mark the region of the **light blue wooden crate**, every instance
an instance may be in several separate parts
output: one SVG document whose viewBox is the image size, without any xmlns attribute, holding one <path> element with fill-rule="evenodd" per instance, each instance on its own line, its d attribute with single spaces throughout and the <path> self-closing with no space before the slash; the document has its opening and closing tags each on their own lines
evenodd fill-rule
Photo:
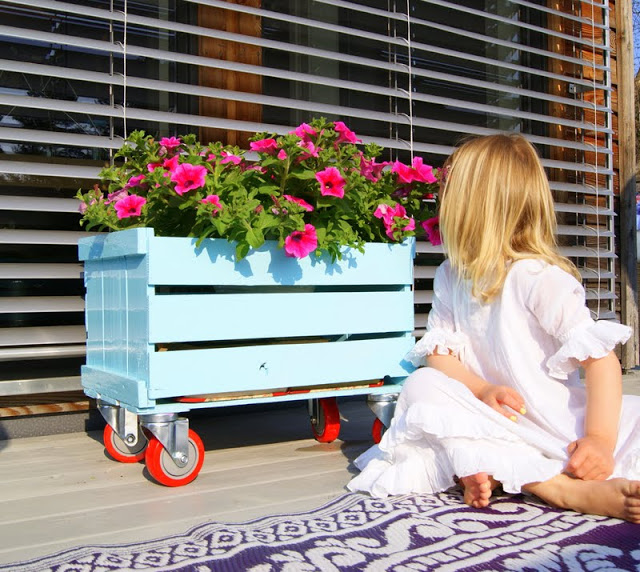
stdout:
<svg viewBox="0 0 640 572">
<path fill-rule="evenodd" d="M 155 237 L 152 230 L 143 227 L 79 240 L 79 257 L 85 264 L 87 344 L 87 364 L 82 371 L 83 385 L 89 395 L 122 404 L 138 412 L 176 408 L 173 398 L 206 393 L 249 392 L 305 386 L 330 386 L 386 378 L 391 383 L 399 383 L 412 369 L 402 358 L 413 345 L 413 259 L 416 245 L 412 239 L 401 244 L 368 244 L 364 253 L 346 249 L 342 260 L 289 258 L 274 244 L 267 244 L 238 263 L 234 261 L 235 246 L 222 239 L 207 239 L 196 249 L 195 239 Z M 398 389 L 393 386 L 376 392 Z"/>
</svg>

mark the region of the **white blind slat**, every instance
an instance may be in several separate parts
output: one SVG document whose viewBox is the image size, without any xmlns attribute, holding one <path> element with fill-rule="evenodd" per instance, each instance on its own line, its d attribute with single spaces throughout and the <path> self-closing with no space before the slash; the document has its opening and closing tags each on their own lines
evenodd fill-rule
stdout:
<svg viewBox="0 0 640 572">
<path fill-rule="evenodd" d="M 84 311 L 84 301 L 81 297 L 63 296 L 28 296 L 26 297 L 8 297 L 0 298 L 0 314 L 15 313 L 65 312 L 79 312 Z"/>
<path fill-rule="evenodd" d="M 82 277 L 83 268 L 82 264 L 52 263 L 0 263 L 0 279 L 78 279 Z"/>
<path fill-rule="evenodd" d="M 78 357 L 84 357 L 86 354 L 86 344 L 80 344 L 78 345 L 52 346 L 22 347 L 24 348 L 0 348 L 0 362 L 20 360 L 45 359 L 54 359 Z M 25 388 L 25 393 L 40 393 L 58 391 L 64 391 L 59 384 L 44 391 L 38 391 L 32 383 Z M 4 385 L 4 381 L 0 381 L 0 395 L 7 395 L 8 387 Z M 81 387 L 76 388 L 81 390 Z"/>
<path fill-rule="evenodd" d="M 67 246 L 77 246 L 78 239 L 97 234 L 92 232 L 76 231 L 46 230 L 0 229 L 0 244 L 46 245 Z"/>
<path fill-rule="evenodd" d="M 20 327 L 0 328 L 0 347 L 18 346 L 55 345 L 84 343 L 86 339 L 85 326 L 43 326 L 41 327 Z"/>
<path fill-rule="evenodd" d="M 41 212 L 56 212 L 73 213 L 78 212 L 79 202 L 77 199 L 56 198 L 31 196 L 0 196 L 0 210 L 11 210 Z"/>
</svg>

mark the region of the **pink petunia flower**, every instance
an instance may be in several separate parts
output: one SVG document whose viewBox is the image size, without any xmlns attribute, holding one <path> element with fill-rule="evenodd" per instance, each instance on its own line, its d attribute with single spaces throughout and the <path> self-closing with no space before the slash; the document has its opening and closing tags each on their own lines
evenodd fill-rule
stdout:
<svg viewBox="0 0 640 572">
<path fill-rule="evenodd" d="M 94 198 L 95 199 L 91 199 L 88 205 L 84 202 L 80 202 L 79 206 L 78 207 L 78 213 L 83 214 L 87 211 L 88 207 L 88 206 L 92 206 L 96 204 L 98 201 Z"/>
<path fill-rule="evenodd" d="M 250 143 L 250 150 L 253 151 L 266 153 L 270 154 L 274 154 L 277 150 L 277 143 L 275 139 L 271 138 L 259 140 Z"/>
<path fill-rule="evenodd" d="M 411 231 L 415 229 L 415 221 L 412 217 L 405 219 L 409 222 L 403 227 L 398 226 L 400 225 L 393 224 L 387 227 L 386 227 L 385 231 L 387 235 L 391 240 L 395 240 L 394 233 L 399 229 L 403 231 Z"/>
<path fill-rule="evenodd" d="M 122 219 L 141 215 L 142 206 L 147 202 L 145 198 L 137 195 L 129 195 L 115 203 L 115 207 L 118 219 Z"/>
<path fill-rule="evenodd" d="M 363 154 L 360 154 L 360 173 L 367 179 L 373 182 L 377 182 L 381 175 L 383 168 L 390 164 L 388 162 L 376 163 L 375 158 L 369 159 L 365 158 Z"/>
<path fill-rule="evenodd" d="M 406 210 L 402 205 L 398 204 L 394 207 L 384 204 L 380 204 L 374 213 L 374 217 L 382 219 L 385 227 L 385 232 L 390 239 L 395 240 L 394 233 L 399 230 L 406 231 L 411 231 L 415 229 L 415 220 L 411 217 L 407 217 Z"/>
<path fill-rule="evenodd" d="M 412 166 L 405 165 L 399 161 L 395 161 L 392 168 L 392 172 L 396 173 L 400 182 L 405 183 L 411 183 L 415 181 L 427 183 L 432 183 L 437 181 L 436 177 L 433 173 L 433 168 L 429 165 L 424 165 L 422 157 L 415 157 L 412 162 Z"/>
<path fill-rule="evenodd" d="M 381 204 L 375 209 L 374 216 L 383 220 L 386 225 L 392 224 L 394 216 L 406 216 L 406 211 L 402 205 L 396 205 L 396 207 L 392 207 L 386 204 Z M 398 206 L 400 210 L 396 210 Z M 396 214 L 397 211 L 401 214 Z"/>
<path fill-rule="evenodd" d="M 175 171 L 179 164 L 179 157 L 180 156 L 176 155 L 169 159 L 165 159 L 162 164 L 163 168 L 167 169 L 171 172 Z"/>
<path fill-rule="evenodd" d="M 125 186 L 125 190 L 127 188 L 140 187 L 145 186 L 143 182 L 144 181 L 146 177 L 143 173 L 139 175 L 130 177 L 128 181 Z"/>
<path fill-rule="evenodd" d="M 285 238 L 284 247 L 286 256 L 290 257 L 303 258 L 305 257 L 316 249 L 318 244 L 316 231 L 314 226 L 306 223 L 304 231 L 295 231 Z"/>
<path fill-rule="evenodd" d="M 340 121 L 336 121 L 334 124 L 334 129 L 338 134 L 339 136 L 336 143 L 341 143 L 345 142 L 350 143 L 356 143 L 361 142 L 361 139 L 357 138 L 356 134 L 347 127 L 344 123 Z"/>
<path fill-rule="evenodd" d="M 170 152 L 181 145 L 181 139 L 172 136 L 171 138 L 163 137 L 159 142 L 160 146 L 165 148 L 166 150 Z"/>
<path fill-rule="evenodd" d="M 105 202 L 105 204 L 109 204 L 114 203 L 130 195 L 128 192 L 125 187 L 125 189 L 121 189 L 107 195 Z"/>
<path fill-rule="evenodd" d="M 312 212 L 314 209 L 314 207 L 304 200 L 304 199 L 284 194 L 283 198 L 291 202 L 298 204 L 308 212 Z"/>
<path fill-rule="evenodd" d="M 176 182 L 175 190 L 177 194 L 182 195 L 187 192 L 204 186 L 207 169 L 203 166 L 197 165 L 193 165 L 189 163 L 181 163 L 171 175 L 171 181 Z"/>
<path fill-rule="evenodd" d="M 162 162 L 158 162 L 156 163 L 149 163 L 147 164 L 147 168 L 149 172 L 153 172 L 156 168 L 164 166 Z"/>
<path fill-rule="evenodd" d="M 439 217 L 438 216 L 431 218 L 424 221 L 421 224 L 426 234 L 429 241 L 435 246 L 442 244 L 442 241 L 439 228 Z"/>
<path fill-rule="evenodd" d="M 319 157 L 319 148 L 315 146 L 313 142 L 309 141 L 301 140 L 303 141 L 299 141 L 297 145 L 307 151 L 307 153 L 303 153 L 300 157 L 302 161 L 310 157 Z"/>
<path fill-rule="evenodd" d="M 334 196 L 340 198 L 344 198 L 344 188 L 346 181 L 342 176 L 336 167 L 329 167 L 322 171 L 317 172 L 315 176 L 321 187 L 321 195 L 326 196 Z"/>
<path fill-rule="evenodd" d="M 200 202 L 204 204 L 210 204 L 214 205 L 213 212 L 212 210 L 212 215 L 214 215 L 221 211 L 223 207 L 220 202 L 220 199 L 218 195 L 209 195 L 200 201 Z"/>
<path fill-rule="evenodd" d="M 285 150 L 283 149 L 281 149 L 278 154 L 277 157 L 279 160 L 286 160 L 288 156 Z"/>
<path fill-rule="evenodd" d="M 221 164 L 233 163 L 231 164 L 237 165 L 241 163 L 242 162 L 242 158 L 236 155 L 229 153 L 225 151 L 222 151 L 221 154 L 222 157 Z"/>
<path fill-rule="evenodd" d="M 414 180 L 420 182 L 429 183 L 433 183 L 438 180 L 433 171 L 433 167 L 430 165 L 425 165 L 422 157 L 414 157 L 412 164 L 412 167 L 414 171 Z"/>
<path fill-rule="evenodd" d="M 290 134 L 294 134 L 304 140 L 308 140 L 310 136 L 315 136 L 318 132 L 307 123 L 303 123 L 297 127 L 294 131 L 289 132 Z"/>
</svg>

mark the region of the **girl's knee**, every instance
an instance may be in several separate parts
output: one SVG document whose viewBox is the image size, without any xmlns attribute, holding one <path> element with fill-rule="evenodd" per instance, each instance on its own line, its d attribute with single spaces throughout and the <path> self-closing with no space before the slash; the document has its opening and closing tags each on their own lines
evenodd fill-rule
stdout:
<svg viewBox="0 0 640 572">
<path fill-rule="evenodd" d="M 439 389 L 439 383 L 447 383 L 448 377 L 440 371 L 433 368 L 425 367 L 417 370 L 408 376 L 403 385 L 402 391 L 399 399 L 408 403 L 415 403 L 421 401 L 426 401 L 433 402 L 442 393 Z"/>
</svg>

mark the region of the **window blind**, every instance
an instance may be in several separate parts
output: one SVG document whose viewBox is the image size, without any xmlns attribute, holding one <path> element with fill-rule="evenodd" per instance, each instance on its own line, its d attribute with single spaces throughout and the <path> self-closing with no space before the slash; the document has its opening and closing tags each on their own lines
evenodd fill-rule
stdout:
<svg viewBox="0 0 640 572">
<path fill-rule="evenodd" d="M 465 136 L 510 131 L 520 132 L 538 147 L 555 196 L 560 247 L 580 268 L 594 317 L 616 320 L 614 218 L 616 127 L 609 5 L 586 1 L 577 3 L 518 0 L 362 0 L 358 1 L 210 0 L 4 0 L 0 5 L 0 148 L 0 249 L 3 255 L 0 264 L 0 360 L 8 366 L 0 376 L 0 394 L 69 388 L 82 364 L 84 335 L 81 270 L 76 257 L 76 240 L 87 233 L 79 229 L 74 194 L 95 184 L 97 174 L 131 130 L 142 129 L 159 137 L 196 132 L 202 141 L 221 138 L 247 147 L 247 136 L 257 131 L 283 133 L 317 115 L 343 121 L 365 141 L 385 146 L 388 159 L 408 161 L 413 153 L 438 167 Z M 418 243 L 415 279 L 416 335 L 423 332 L 431 302 L 434 271 L 443 258 L 442 248 L 422 240 Z M 47 364 L 47 377 L 34 378 L 30 368 L 35 358 Z"/>
</svg>

